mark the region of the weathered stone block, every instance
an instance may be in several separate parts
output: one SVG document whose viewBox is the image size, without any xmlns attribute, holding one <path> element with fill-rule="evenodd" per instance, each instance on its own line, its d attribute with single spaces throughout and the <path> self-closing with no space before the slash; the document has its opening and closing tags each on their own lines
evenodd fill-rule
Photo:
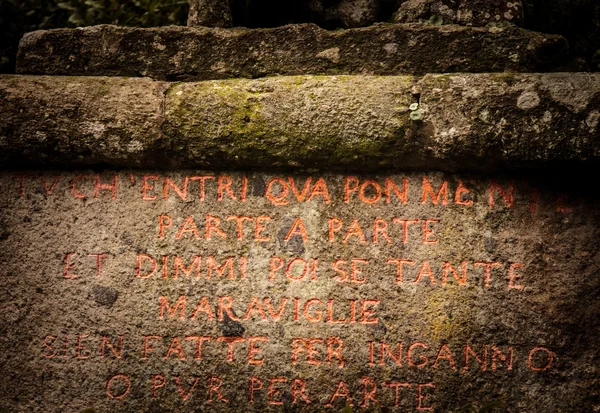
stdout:
<svg viewBox="0 0 600 413">
<path fill-rule="evenodd" d="M 0 350 L 4 380 L 0 381 L 0 404 L 6 411 L 33 412 L 187 411 L 224 412 L 383 410 L 454 412 L 471 403 L 479 408 L 498 400 L 504 413 L 598 410 L 597 385 L 600 352 L 596 333 L 600 328 L 600 245 L 597 241 L 600 222 L 597 195 L 584 180 L 561 173 L 543 180 L 430 172 L 356 176 L 249 172 L 245 174 L 209 171 L 103 170 L 13 170 L 0 172 L 0 278 Z"/>
<path fill-rule="evenodd" d="M 586 73 L 522 74 L 471 75 L 467 74 L 456 76 L 428 75 L 420 82 L 423 125 L 433 156 L 443 158 L 452 157 L 469 159 L 474 156 L 492 163 L 502 159 L 527 164 L 531 167 L 553 161 L 580 161 L 596 159 L 600 153 L 599 139 L 600 101 L 600 75 Z"/>
<path fill-rule="evenodd" d="M 482 74 L 430 75 L 423 77 L 321 76 L 280 77 L 250 80 L 226 80 L 179 84 L 156 82 L 146 79 L 14 76 L 0 76 L 0 161 L 7 165 L 60 165 L 66 162 L 75 165 L 128 165 L 162 167 L 265 168 L 279 167 L 354 170 L 434 168 L 442 170 L 488 170 L 577 165 L 597 168 L 600 155 L 599 127 L 600 113 L 600 76 L 595 74 Z M 418 110 L 409 109 L 412 104 L 419 104 Z"/>
<path fill-rule="evenodd" d="M 162 130 L 164 95 L 170 84 L 142 78 L 115 78 L 59 77 L 42 76 L 30 77 L 5 75 L 0 77 L 0 152 L 0 163 L 17 165 L 24 161 L 31 164 L 76 164 L 103 163 L 136 166 L 160 155 L 164 150 Z"/>
<path fill-rule="evenodd" d="M 245 168 L 255 164 L 277 167 L 293 167 L 314 168 L 337 165 L 360 169 L 390 167 L 400 159 L 409 145 L 405 135 L 410 126 L 408 106 L 417 99 L 411 95 L 413 77 L 316 76 L 271 78 L 256 80 L 231 80 L 176 84 L 168 91 L 163 130 L 181 154 L 181 162 L 200 160 L 207 165 L 228 165 Z"/>
<path fill-rule="evenodd" d="M 163 80 L 200 80 L 239 77 L 254 78 L 272 75 L 322 74 L 368 74 L 385 75 L 457 72 L 549 71 L 563 63 L 568 53 L 566 41 L 560 36 L 536 33 L 514 27 L 500 28 L 474 28 L 454 26 L 432 26 L 416 24 L 379 24 L 364 28 L 335 31 L 327 31 L 309 23 L 268 29 L 223 29 L 168 27 L 148 29 L 107 26 L 98 26 L 79 29 L 61 29 L 29 33 L 21 40 L 17 68 L 18 73 L 64 75 L 146 76 Z"/>
</svg>

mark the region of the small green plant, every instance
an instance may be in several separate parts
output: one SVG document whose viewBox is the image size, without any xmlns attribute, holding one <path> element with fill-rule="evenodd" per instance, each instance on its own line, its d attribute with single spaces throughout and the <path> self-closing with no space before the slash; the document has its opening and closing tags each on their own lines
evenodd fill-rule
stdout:
<svg viewBox="0 0 600 413">
<path fill-rule="evenodd" d="M 420 106 L 418 103 L 414 103 L 409 106 L 410 114 L 410 119 L 414 121 L 420 120 L 422 119 L 421 115 Z"/>
<path fill-rule="evenodd" d="M 444 23 L 443 17 L 439 15 L 433 14 L 425 23 L 425 24 L 437 26 L 443 25 Z"/>
</svg>

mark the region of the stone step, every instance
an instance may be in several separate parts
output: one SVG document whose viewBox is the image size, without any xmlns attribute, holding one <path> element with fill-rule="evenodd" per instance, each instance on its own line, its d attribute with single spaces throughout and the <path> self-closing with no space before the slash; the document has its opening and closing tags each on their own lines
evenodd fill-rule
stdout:
<svg viewBox="0 0 600 413">
<path fill-rule="evenodd" d="M 7 168 L 27 165 L 84 166 L 103 164 L 133 167 L 271 168 L 327 168 L 331 170 L 421 169 L 456 170 L 487 170 L 554 167 L 574 163 L 596 167 L 600 158 L 600 74 L 558 73 L 554 74 L 448 74 L 420 77 L 328 76 L 300 76 L 257 79 L 219 80 L 191 83 L 170 83 L 141 78 L 99 77 L 64 77 L 5 75 L 0 78 L 0 164 Z"/>
<path fill-rule="evenodd" d="M 568 44 L 561 36 L 537 33 L 514 27 L 479 28 L 450 25 L 439 26 L 420 24 L 378 24 L 364 28 L 333 31 L 324 30 L 313 24 L 300 24 L 268 29 L 228 29 L 193 27 L 128 28 L 105 25 L 75 29 L 61 29 L 33 32 L 25 35 L 21 42 L 17 64 L 17 73 L 28 74 L 106 76 L 145 76 L 160 80 L 202 80 L 238 77 L 253 78 L 275 75 L 327 74 L 422 75 L 429 73 L 462 72 L 538 72 L 555 71 L 568 57 Z"/>
</svg>

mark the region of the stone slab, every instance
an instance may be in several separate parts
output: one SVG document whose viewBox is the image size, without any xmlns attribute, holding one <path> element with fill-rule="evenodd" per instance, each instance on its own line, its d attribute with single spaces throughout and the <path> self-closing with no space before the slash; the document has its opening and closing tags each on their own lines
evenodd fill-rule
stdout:
<svg viewBox="0 0 600 413">
<path fill-rule="evenodd" d="M 334 31 L 326 31 L 313 24 L 300 24 L 268 29 L 229 29 L 190 27 L 131 28 L 106 25 L 74 29 L 60 29 L 28 33 L 22 39 L 17 60 L 17 73 L 27 74 L 107 76 L 145 76 L 160 80 L 181 80 L 185 81 L 245 77 L 254 78 L 275 75 L 327 74 L 364 74 L 387 75 L 457 72 L 534 72 L 552 71 L 564 63 L 568 56 L 568 48 L 565 38 L 533 32 L 514 27 L 498 28 L 477 28 L 448 25 L 438 26 L 415 24 L 378 24 L 364 28 Z"/>
<path fill-rule="evenodd" d="M 3 153 L 0 157 L 0 162 L 7 164 L 18 164 L 22 162 L 46 164 L 58 163 L 61 158 L 64 165 L 76 164 L 89 160 L 96 164 L 103 163 L 135 166 L 159 153 L 162 133 L 164 94 L 170 85 L 142 78 L 114 78 L 2 76 L 0 90 L 0 147 Z"/>
<path fill-rule="evenodd" d="M 500 176 L 456 175 L 432 172 L 373 175 L 246 173 L 205 171 L 107 170 L 36 171 L 31 169 L 0 172 L 0 332 L 1 373 L 0 404 L 6 411 L 104 412 L 109 411 L 357 411 L 454 412 L 470 404 L 479 409 L 499 401 L 503 412 L 575 411 L 598 411 L 600 300 L 599 202 L 597 192 L 580 179 L 561 174 L 561 180 L 506 179 Z"/>
<path fill-rule="evenodd" d="M 453 156 L 466 162 L 473 157 L 493 163 L 514 160 L 524 161 L 531 167 L 542 165 L 551 159 L 576 162 L 595 159 L 599 155 L 600 131 L 598 125 L 600 118 L 600 76 L 586 73 L 558 73 L 525 75 L 509 74 L 487 75 L 463 75 L 455 77 L 447 77 L 443 75 L 427 75 L 420 84 L 423 125 L 433 155 L 442 158 Z"/>
<path fill-rule="evenodd" d="M 149 167 L 270 168 L 350 170 L 401 169 L 475 170 L 483 171 L 582 166 L 596 168 L 599 160 L 600 76 L 595 74 L 566 73 L 562 74 L 462 74 L 430 75 L 423 77 L 319 76 L 280 77 L 251 80 L 229 80 L 176 84 L 140 79 L 94 77 L 0 76 L 0 162 L 5 166 L 33 165 L 64 166 L 101 165 Z M 410 110 L 412 103 L 421 105 L 417 110 Z"/>
</svg>

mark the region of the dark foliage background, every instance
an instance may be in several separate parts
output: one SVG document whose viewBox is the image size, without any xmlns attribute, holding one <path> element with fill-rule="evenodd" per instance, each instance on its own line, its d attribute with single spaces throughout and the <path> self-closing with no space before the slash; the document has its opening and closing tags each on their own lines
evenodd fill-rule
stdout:
<svg viewBox="0 0 600 413">
<path fill-rule="evenodd" d="M 0 73 L 9 73 L 14 72 L 15 58 L 19 40 L 24 33 L 41 29 L 48 29 L 64 27 L 75 27 L 102 24 L 113 24 L 125 26 L 147 27 L 169 25 L 185 25 L 189 8 L 187 0 L 131 0 L 127 1 L 119 0 L 0 0 Z"/>
</svg>

